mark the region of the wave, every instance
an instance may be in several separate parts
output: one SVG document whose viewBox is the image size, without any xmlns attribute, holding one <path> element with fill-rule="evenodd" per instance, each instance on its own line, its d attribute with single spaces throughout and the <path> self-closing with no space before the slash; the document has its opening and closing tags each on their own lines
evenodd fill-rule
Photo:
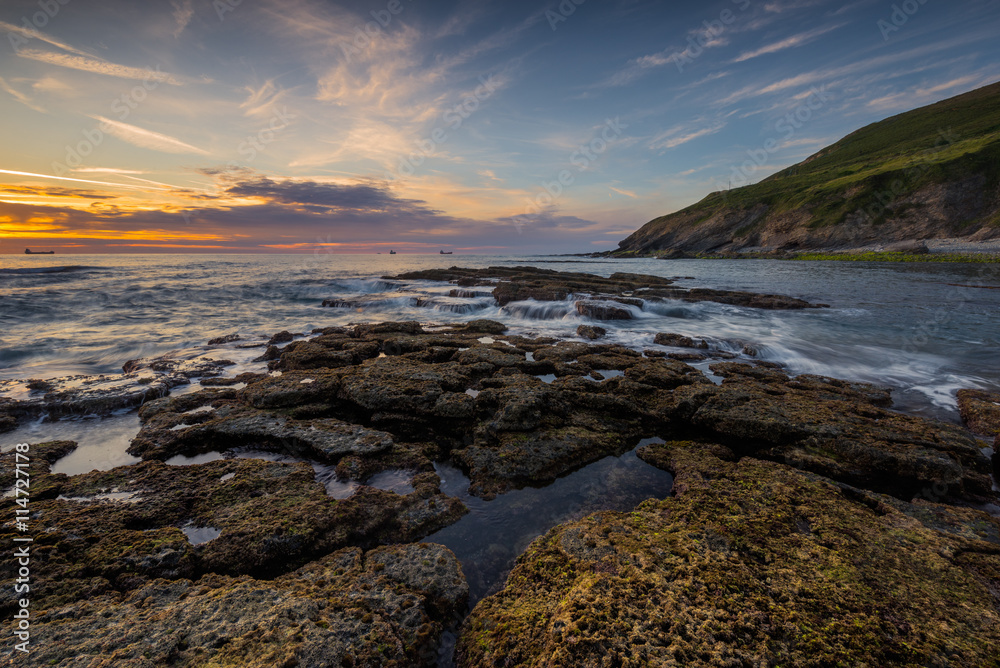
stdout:
<svg viewBox="0 0 1000 668">
<path fill-rule="evenodd" d="M 340 292 L 362 294 L 374 294 L 399 291 L 404 287 L 403 283 L 381 279 L 350 278 L 348 279 L 337 279 L 327 283 L 327 288 Z"/>
<path fill-rule="evenodd" d="M 481 311 L 494 305 L 495 301 L 491 298 L 487 299 L 478 299 L 473 301 L 444 298 L 417 298 L 415 306 L 442 312 L 446 312 L 460 314 L 468 314 Z"/>
<path fill-rule="evenodd" d="M 575 312 L 574 300 L 540 302 L 530 299 L 524 301 L 512 302 L 501 308 L 501 312 L 515 318 L 534 320 L 561 320 Z"/>
<path fill-rule="evenodd" d="M 68 266 L 35 267 L 19 268 L 0 268 L 0 274 L 22 275 L 37 274 L 68 273 L 80 272 L 97 270 L 98 271 L 104 269 L 100 267 L 76 265 Z"/>
</svg>

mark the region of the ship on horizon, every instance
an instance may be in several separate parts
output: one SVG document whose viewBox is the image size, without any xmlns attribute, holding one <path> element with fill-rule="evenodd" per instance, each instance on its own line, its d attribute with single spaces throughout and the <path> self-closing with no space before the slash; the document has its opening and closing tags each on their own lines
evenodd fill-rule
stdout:
<svg viewBox="0 0 1000 668">
<path fill-rule="evenodd" d="M 51 255 L 55 254 L 55 251 L 33 251 L 29 248 L 25 248 L 24 254 L 28 255 L 33 254 L 42 254 Z"/>
</svg>

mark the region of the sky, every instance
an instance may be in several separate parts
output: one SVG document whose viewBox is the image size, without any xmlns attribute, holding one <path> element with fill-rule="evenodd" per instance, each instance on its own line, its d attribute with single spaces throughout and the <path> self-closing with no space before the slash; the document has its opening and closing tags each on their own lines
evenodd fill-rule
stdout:
<svg viewBox="0 0 1000 668">
<path fill-rule="evenodd" d="M 0 8 L 0 253 L 22 253 L 25 247 L 62 253 L 371 253 L 375 252 L 484 254 L 573 253 L 608 250 L 650 219 L 690 206 L 712 191 L 757 182 L 869 123 L 1000 80 L 1000 4 L 994 0 L 856 0 L 727 0 L 675 3 L 636 0 L 482 1 L 377 0 L 350 2 L 314 0 L 3 0 Z"/>
</svg>

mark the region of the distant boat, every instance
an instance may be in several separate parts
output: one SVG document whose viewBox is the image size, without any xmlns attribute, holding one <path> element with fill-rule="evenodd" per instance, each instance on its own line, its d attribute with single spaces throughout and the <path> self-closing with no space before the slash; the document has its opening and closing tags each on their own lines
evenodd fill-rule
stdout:
<svg viewBox="0 0 1000 668">
<path fill-rule="evenodd" d="M 393 250 L 390 250 L 389 254 L 392 255 L 396 254 L 397 253 Z"/>
<path fill-rule="evenodd" d="M 441 250 L 438 252 L 442 255 L 449 255 L 454 253 L 451 251 L 447 251 Z"/>
<path fill-rule="evenodd" d="M 44 254 L 51 255 L 56 253 L 53 251 L 31 251 L 30 249 L 26 248 L 24 252 L 24 254 Z"/>
</svg>

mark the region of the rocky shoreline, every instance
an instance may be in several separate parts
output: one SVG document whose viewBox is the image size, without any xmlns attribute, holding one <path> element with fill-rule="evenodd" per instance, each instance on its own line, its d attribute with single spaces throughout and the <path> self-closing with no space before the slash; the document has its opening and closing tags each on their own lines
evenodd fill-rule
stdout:
<svg viewBox="0 0 1000 668">
<path fill-rule="evenodd" d="M 983 391 L 960 394 L 963 418 L 972 430 L 892 411 L 888 389 L 809 374 L 791 377 L 775 364 L 737 360 L 703 341 L 661 331 L 641 350 L 601 342 L 601 327 L 587 325 L 577 341 L 513 335 L 498 321 L 475 320 L 450 326 L 391 321 L 317 330 L 309 336 L 278 334 L 260 352 L 267 369 L 226 378 L 224 356 L 185 362 L 128 363 L 123 377 L 149 378 L 149 395 L 92 393 L 93 385 L 52 385 L 0 405 L 9 429 L 68 404 L 95 413 L 140 404 L 141 429 L 128 449 L 141 463 L 71 476 L 50 472 L 53 464 L 77 446 L 65 441 L 31 444 L 32 654 L 24 665 L 111 666 L 586 666 L 998 666 L 1000 653 L 1000 517 L 980 509 L 1000 502 L 994 481 L 1000 458 L 986 447 L 1000 436 L 1000 397 Z M 543 486 L 604 457 L 626 453 L 649 439 L 638 456 L 676 477 L 670 495 L 648 500 L 629 512 L 604 512 L 554 527 L 527 548 L 501 590 L 469 607 L 469 589 L 459 561 L 446 546 L 419 542 L 469 512 L 462 500 L 445 494 L 435 463 L 448 462 L 468 475 L 470 495 L 489 500 L 516 488 Z M 509 271 L 452 269 L 405 277 L 453 281 L 457 290 L 487 286 L 496 299 L 566 300 L 625 311 L 656 299 L 709 299 L 761 308 L 815 307 L 787 296 L 678 289 L 667 280 L 621 273 L 607 279 L 519 267 Z M 0 454 L 0 486 L 13 487 L 14 452 Z M 180 379 L 203 378 L 201 391 L 167 396 Z M 0 598 L 0 613 L 9 619 L 18 604 L 10 587 Z M 387 474 L 406 479 L 391 491 L 376 482 Z M 0 536 L 8 545 L 19 532 L 7 522 Z M 709 374 L 684 362 L 712 359 Z M 458 637 L 453 665 L 448 638 Z"/>
</svg>

